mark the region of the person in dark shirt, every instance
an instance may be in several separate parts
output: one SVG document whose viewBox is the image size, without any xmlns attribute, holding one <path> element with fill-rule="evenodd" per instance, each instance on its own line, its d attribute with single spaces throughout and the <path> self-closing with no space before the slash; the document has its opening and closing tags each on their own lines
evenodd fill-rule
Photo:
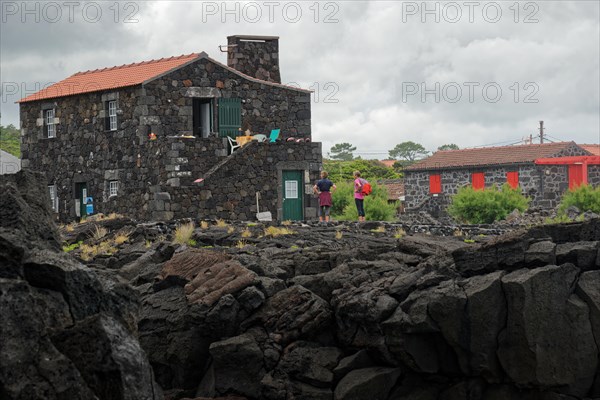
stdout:
<svg viewBox="0 0 600 400">
<path fill-rule="evenodd" d="M 330 209 L 332 205 L 332 198 L 331 194 L 336 188 L 335 184 L 327 178 L 329 174 L 325 171 L 321 171 L 321 178 L 313 187 L 313 192 L 319 196 L 319 220 L 321 223 L 325 222 L 329 222 L 330 216 Z"/>
</svg>

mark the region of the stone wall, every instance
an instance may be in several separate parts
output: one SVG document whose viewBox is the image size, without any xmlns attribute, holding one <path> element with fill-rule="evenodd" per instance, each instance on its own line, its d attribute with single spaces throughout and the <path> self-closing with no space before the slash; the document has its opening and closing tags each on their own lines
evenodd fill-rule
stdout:
<svg viewBox="0 0 600 400">
<path fill-rule="evenodd" d="M 311 93 L 286 87 L 266 84 L 248 80 L 229 70 L 207 59 L 201 59 L 149 83 L 142 89 L 143 95 L 139 101 L 138 111 L 140 115 L 140 129 L 144 135 L 152 132 L 160 136 L 193 134 L 193 98 L 212 99 L 215 109 L 219 98 L 240 98 L 242 102 L 242 125 L 249 124 L 252 132 L 268 135 L 272 129 L 281 129 L 281 137 L 311 137 Z M 216 131 L 216 120 L 214 126 Z"/>
<path fill-rule="evenodd" d="M 259 79 L 279 83 L 281 83 L 281 79 L 279 65 L 279 41 L 277 37 L 267 37 L 259 36 L 255 37 L 239 36 L 228 36 L 228 56 L 227 65 L 243 73 Z"/>
<path fill-rule="evenodd" d="M 245 146 L 204 174 L 197 174 L 194 160 L 180 166 L 179 173 L 182 177 L 177 184 L 173 184 L 173 178 L 169 178 L 165 185 L 152 189 L 154 192 L 150 202 L 150 219 L 165 220 L 192 217 L 207 219 L 254 220 L 256 211 L 256 192 L 260 192 L 260 212 L 270 211 L 274 219 L 283 219 L 282 208 L 282 170 L 300 170 L 304 172 L 304 219 L 316 218 L 317 200 L 312 194 L 312 186 L 319 176 L 322 160 L 321 143 L 277 143 L 273 144 L 253 142 Z M 201 184 L 190 183 L 199 178 L 205 178 Z"/>
</svg>

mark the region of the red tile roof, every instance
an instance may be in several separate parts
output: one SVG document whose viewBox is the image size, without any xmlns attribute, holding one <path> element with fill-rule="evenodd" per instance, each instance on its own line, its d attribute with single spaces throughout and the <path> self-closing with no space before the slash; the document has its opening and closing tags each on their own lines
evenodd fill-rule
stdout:
<svg viewBox="0 0 600 400">
<path fill-rule="evenodd" d="M 160 59 L 123 65 L 77 73 L 36 93 L 21 99 L 17 103 L 36 101 L 99 91 L 109 90 L 138 85 L 158 77 L 168 72 L 198 59 L 204 58 L 246 79 L 266 85 L 282 87 L 308 93 L 313 91 L 261 80 L 242 73 L 209 57 L 205 52 Z"/>
<path fill-rule="evenodd" d="M 192 54 L 154 60 L 81 72 L 75 74 L 36 93 L 19 100 L 19 103 L 62 97 L 91 92 L 108 90 L 137 85 L 149 80 L 185 64 L 198 58 L 200 55 L 196 53 Z"/>
<path fill-rule="evenodd" d="M 388 192 L 388 200 L 399 200 L 400 197 L 405 195 L 405 191 L 404 182 L 402 179 L 385 179 L 378 181 L 378 184 L 385 186 Z"/>
<path fill-rule="evenodd" d="M 594 155 L 596 155 L 600 156 L 600 144 L 580 144 L 578 145 Z"/>
<path fill-rule="evenodd" d="M 552 143 L 494 147 L 439 151 L 427 158 L 405 168 L 405 170 L 425 170 L 496 165 L 533 162 L 536 158 L 545 158 L 550 157 L 570 146 L 576 144 L 573 142 L 560 142 L 556 143 Z"/>
<path fill-rule="evenodd" d="M 398 160 L 393 159 L 391 160 L 381 160 L 379 161 L 387 167 L 390 168 L 394 167 L 393 166 Z"/>
</svg>

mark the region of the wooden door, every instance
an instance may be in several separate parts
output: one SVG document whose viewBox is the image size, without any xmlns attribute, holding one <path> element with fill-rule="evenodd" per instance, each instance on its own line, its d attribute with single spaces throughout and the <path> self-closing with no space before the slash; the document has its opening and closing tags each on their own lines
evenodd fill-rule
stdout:
<svg viewBox="0 0 600 400">
<path fill-rule="evenodd" d="M 283 220 L 303 220 L 303 172 L 295 170 L 282 171 L 282 178 L 283 184 L 282 188 L 283 208 Z"/>
</svg>

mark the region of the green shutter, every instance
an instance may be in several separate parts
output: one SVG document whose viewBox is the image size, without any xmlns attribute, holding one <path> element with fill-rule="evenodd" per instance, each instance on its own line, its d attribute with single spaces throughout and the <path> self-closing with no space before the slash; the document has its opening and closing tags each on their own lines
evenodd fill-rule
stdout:
<svg viewBox="0 0 600 400">
<path fill-rule="evenodd" d="M 239 135 L 239 129 L 241 126 L 241 100 L 238 98 L 219 98 L 218 103 L 218 111 L 219 131 L 220 137 L 224 137 L 228 136 L 234 138 Z"/>
</svg>

